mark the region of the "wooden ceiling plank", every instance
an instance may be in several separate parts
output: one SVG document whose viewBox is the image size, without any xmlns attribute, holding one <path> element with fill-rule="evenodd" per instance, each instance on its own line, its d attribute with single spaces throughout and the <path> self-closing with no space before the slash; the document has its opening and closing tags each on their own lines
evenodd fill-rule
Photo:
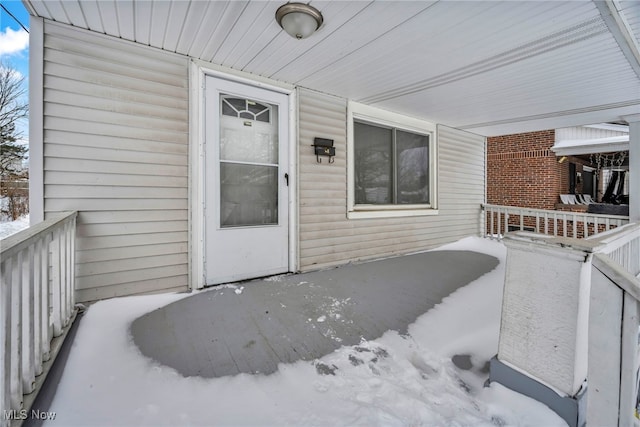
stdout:
<svg viewBox="0 0 640 427">
<path fill-rule="evenodd" d="M 121 37 L 120 26 L 118 21 L 118 17 L 116 9 L 116 4 L 115 0 L 102 0 L 98 2 L 98 7 L 101 19 L 101 22 L 105 33 L 117 37 Z"/>
<path fill-rule="evenodd" d="M 46 3 L 46 8 L 52 19 L 58 22 L 67 23 L 65 24 L 70 24 L 70 21 L 63 6 L 62 2 L 58 0 L 54 0 Z"/>
<path fill-rule="evenodd" d="M 139 43 L 146 45 L 150 45 L 150 37 L 153 2 L 151 1 L 138 1 L 134 3 L 134 40 Z"/>
<path fill-rule="evenodd" d="M 188 54 L 192 45 L 194 44 L 196 39 L 206 35 L 206 31 L 201 35 L 202 26 L 207 24 L 204 20 L 210 7 L 215 9 L 217 2 L 204 2 L 196 1 L 191 3 L 184 20 L 184 23 L 176 47 L 176 52 L 183 54 Z"/>
<path fill-rule="evenodd" d="M 94 31 L 101 33 L 105 33 L 105 29 L 102 22 L 101 14 L 100 10 L 98 6 L 98 2 L 94 0 L 88 0 L 86 1 L 80 1 L 79 3 L 86 21 L 88 29 Z"/>
<path fill-rule="evenodd" d="M 135 41 L 135 15 L 134 0 L 118 0 L 115 4 L 118 26 L 121 38 L 132 41 Z"/>
<path fill-rule="evenodd" d="M 230 64 L 229 58 L 236 49 L 246 48 L 253 43 L 262 43 L 255 36 L 261 33 L 260 28 L 265 25 L 271 22 L 270 18 L 275 12 L 270 13 L 274 4 L 267 2 L 250 2 L 238 18 L 230 29 L 223 43 L 214 58 L 214 62 L 219 64 L 226 65 Z"/>
<path fill-rule="evenodd" d="M 227 3 L 225 8 L 221 15 L 214 31 L 211 35 L 207 43 L 202 51 L 201 59 L 206 61 L 215 62 L 214 59 L 218 51 L 225 42 L 236 21 L 237 21 L 249 4 L 249 1 L 232 1 Z"/>
<path fill-rule="evenodd" d="M 197 37 L 194 38 L 192 43 L 187 52 L 189 56 L 201 59 L 203 59 L 207 56 L 205 50 L 210 41 L 213 37 L 226 10 L 229 6 L 230 1 L 217 1 L 215 2 L 210 2 L 197 31 Z"/>
<path fill-rule="evenodd" d="M 171 9 L 171 2 L 167 1 L 154 1 L 152 5 L 151 22 L 149 37 L 150 45 L 155 47 L 162 48 L 164 44 L 165 34 L 168 24 L 169 16 Z"/>
<path fill-rule="evenodd" d="M 189 10 L 193 3 L 185 1 L 171 1 L 171 9 L 165 31 L 164 41 L 162 47 L 164 49 L 171 52 L 176 52 L 179 39 L 185 27 L 185 19 Z"/>
<path fill-rule="evenodd" d="M 79 2 L 77 1 L 66 1 L 62 3 L 62 5 L 69 20 L 72 25 L 83 28 L 87 29 L 88 25 Z"/>
</svg>

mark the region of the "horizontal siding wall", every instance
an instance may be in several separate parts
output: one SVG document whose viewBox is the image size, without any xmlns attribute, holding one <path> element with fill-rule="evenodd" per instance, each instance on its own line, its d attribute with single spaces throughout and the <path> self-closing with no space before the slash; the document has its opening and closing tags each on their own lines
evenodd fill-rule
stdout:
<svg viewBox="0 0 640 427">
<path fill-rule="evenodd" d="M 186 58 L 82 30 L 45 21 L 44 86 L 44 214 L 66 210 L 79 210 L 77 233 L 77 297 L 80 302 L 116 296 L 188 288 L 188 64 Z"/>
<path fill-rule="evenodd" d="M 485 147 L 484 138 L 470 133 L 442 126 L 438 126 L 438 158 L 439 162 L 438 191 L 439 215 L 433 216 L 374 219 L 347 219 L 346 100 L 305 89 L 299 89 L 299 196 L 300 270 L 305 271 L 342 264 L 351 261 L 377 258 L 428 249 L 472 235 L 478 235 L 481 204 L 485 201 Z M 324 159 L 321 164 L 317 163 L 311 146 L 314 137 L 333 138 L 336 149 L 335 163 L 329 164 Z"/>
</svg>

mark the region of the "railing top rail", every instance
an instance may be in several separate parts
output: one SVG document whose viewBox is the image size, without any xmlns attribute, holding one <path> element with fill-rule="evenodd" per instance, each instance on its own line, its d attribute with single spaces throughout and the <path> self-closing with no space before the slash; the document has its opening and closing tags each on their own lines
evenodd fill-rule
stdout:
<svg viewBox="0 0 640 427">
<path fill-rule="evenodd" d="M 640 239 L 640 223 L 630 223 L 615 228 L 589 237 L 585 240 L 590 240 L 599 245 L 598 252 L 609 253 L 635 239 Z"/>
<path fill-rule="evenodd" d="M 510 240 L 536 243 L 549 246 L 555 246 L 573 249 L 590 253 L 598 253 L 609 254 L 620 247 L 635 239 L 640 239 L 640 223 L 630 223 L 593 236 L 592 238 L 582 239 L 571 237 L 556 236 L 526 231 L 517 231 L 511 232 L 505 235 L 505 240 Z"/>
<path fill-rule="evenodd" d="M 604 254 L 595 254 L 593 258 L 593 266 L 599 270 L 620 288 L 633 297 L 636 301 L 640 301 L 640 281 L 627 271 L 619 264 Z"/>
<path fill-rule="evenodd" d="M 629 216 L 598 214 L 582 212 L 576 212 L 556 210 L 548 210 L 542 209 L 521 207 L 490 204 L 481 204 L 482 208 L 486 210 L 487 208 L 492 209 L 500 209 L 520 213 L 525 212 L 545 214 L 567 215 L 569 216 L 574 215 L 582 217 L 585 216 L 592 218 L 613 219 L 627 221 L 629 220 Z"/>
<path fill-rule="evenodd" d="M 30 245 L 39 239 L 45 234 L 50 232 L 57 227 L 61 226 L 77 217 L 77 211 L 68 211 L 53 214 L 47 219 L 26 229 L 20 231 L 6 238 L 0 240 L 0 259 L 7 259 Z"/>
</svg>

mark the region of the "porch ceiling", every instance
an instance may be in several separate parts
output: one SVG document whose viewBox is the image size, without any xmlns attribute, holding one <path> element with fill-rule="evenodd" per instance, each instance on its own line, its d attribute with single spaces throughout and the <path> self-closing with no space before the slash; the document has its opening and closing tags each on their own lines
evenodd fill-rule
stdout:
<svg viewBox="0 0 640 427">
<path fill-rule="evenodd" d="M 622 116 L 640 113 L 640 1 L 551 1 L 519 2 L 398 1 L 380 2 L 350 1 L 311 1 L 321 11 L 325 20 L 319 32 L 304 40 L 295 40 L 282 31 L 274 19 L 275 11 L 285 1 L 147 1 L 23 0 L 29 10 L 37 16 L 148 45 L 257 75 L 317 90 L 489 136 L 501 134 L 620 120 Z"/>
</svg>

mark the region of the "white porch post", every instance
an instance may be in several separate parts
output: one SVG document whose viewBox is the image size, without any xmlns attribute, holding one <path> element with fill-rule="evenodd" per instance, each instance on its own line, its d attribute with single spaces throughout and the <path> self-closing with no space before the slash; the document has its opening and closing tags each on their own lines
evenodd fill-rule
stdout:
<svg viewBox="0 0 640 427">
<path fill-rule="evenodd" d="M 640 135 L 640 114 L 630 116 L 623 117 L 629 123 L 629 200 L 629 218 L 630 222 L 640 222 Z"/>
<path fill-rule="evenodd" d="M 490 382 L 494 381 L 544 403 L 556 412 L 572 427 L 583 427 L 585 420 L 585 383 L 587 372 L 590 269 L 593 248 L 591 242 L 584 240 L 520 233 L 505 234 L 504 242 L 508 250 L 498 353 L 491 363 Z"/>
<path fill-rule="evenodd" d="M 44 93 L 43 77 L 44 73 L 44 22 L 42 18 L 35 17 L 32 13 L 30 17 L 30 31 L 29 40 L 30 44 L 29 55 L 29 147 L 29 200 L 30 224 L 34 225 L 44 220 L 44 151 L 43 133 L 44 109 L 43 105 Z"/>
</svg>

